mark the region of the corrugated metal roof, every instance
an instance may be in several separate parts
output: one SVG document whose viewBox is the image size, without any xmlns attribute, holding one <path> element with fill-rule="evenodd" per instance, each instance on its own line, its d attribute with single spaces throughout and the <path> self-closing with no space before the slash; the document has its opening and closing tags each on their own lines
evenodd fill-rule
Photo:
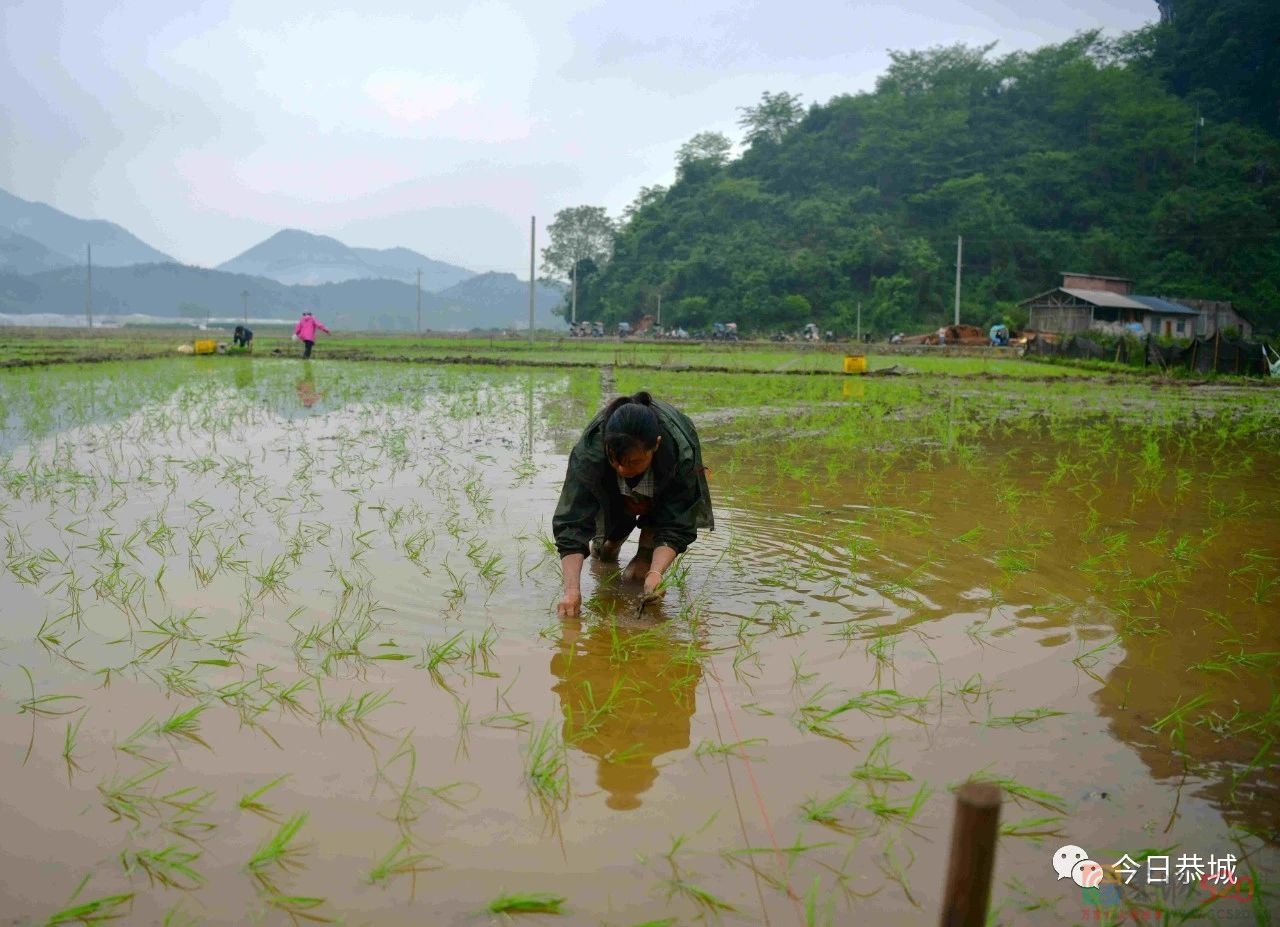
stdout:
<svg viewBox="0 0 1280 927">
<path fill-rule="evenodd" d="M 1059 288 L 1061 292 L 1066 293 L 1076 298 L 1100 307 L 1133 309 L 1142 311 L 1149 310 L 1147 306 L 1131 297 L 1113 292 L 1071 288 Z"/>
<path fill-rule="evenodd" d="M 1163 314 L 1171 315 L 1196 316 L 1200 314 L 1197 310 L 1159 297 L 1139 295 L 1134 294 L 1131 298 L 1138 301 L 1154 311 Z"/>
</svg>

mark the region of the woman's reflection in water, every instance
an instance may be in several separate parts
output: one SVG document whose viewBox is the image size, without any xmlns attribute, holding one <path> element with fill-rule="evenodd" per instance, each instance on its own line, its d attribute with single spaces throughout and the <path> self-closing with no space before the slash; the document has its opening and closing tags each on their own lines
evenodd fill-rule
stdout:
<svg viewBox="0 0 1280 927">
<path fill-rule="evenodd" d="M 563 730 L 565 743 L 599 759 L 597 784 L 608 793 L 607 806 L 617 810 L 632 810 L 641 804 L 640 796 L 653 785 L 659 775 L 655 760 L 664 753 L 689 748 L 691 719 L 696 709 L 696 691 L 701 678 L 700 652 L 694 643 L 679 640 L 665 619 L 662 604 L 647 606 L 642 618 L 636 618 L 639 595 L 622 593 L 605 585 L 597 590 L 595 620 L 562 619 L 562 636 L 550 665 L 565 720 Z"/>
<path fill-rule="evenodd" d="M 304 407 L 311 408 L 321 396 L 316 387 L 313 368 L 310 361 L 305 361 L 302 375 L 297 382 L 296 389 L 299 401 Z"/>
</svg>

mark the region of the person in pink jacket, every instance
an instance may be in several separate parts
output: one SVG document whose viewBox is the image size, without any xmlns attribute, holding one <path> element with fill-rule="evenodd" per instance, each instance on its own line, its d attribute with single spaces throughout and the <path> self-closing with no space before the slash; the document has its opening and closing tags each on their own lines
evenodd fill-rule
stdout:
<svg viewBox="0 0 1280 927">
<path fill-rule="evenodd" d="M 317 329 L 331 335 L 331 331 L 308 311 L 304 311 L 296 326 L 294 334 L 305 344 L 303 359 L 310 359 L 314 345 Z"/>
</svg>

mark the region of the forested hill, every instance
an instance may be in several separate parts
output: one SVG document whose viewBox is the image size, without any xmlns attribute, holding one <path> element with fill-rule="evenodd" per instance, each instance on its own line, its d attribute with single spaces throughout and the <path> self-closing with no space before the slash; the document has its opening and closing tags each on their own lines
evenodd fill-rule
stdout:
<svg viewBox="0 0 1280 927">
<path fill-rule="evenodd" d="M 1205 108 L 1204 98 L 1231 112 L 1223 90 L 1200 97 L 1199 121 L 1195 92 L 1179 97 L 1155 51 L 1163 26 L 1111 41 L 1086 33 L 1064 44 L 997 57 L 990 48 L 951 47 L 896 54 L 874 90 L 804 108 L 789 93 L 769 94 L 741 120 L 750 141 L 741 157 L 730 160 L 726 138 L 706 132 L 681 149 L 674 186 L 644 189 L 621 222 L 612 257 L 601 272 L 580 281 L 578 317 L 618 321 L 653 311 L 660 295 L 663 324 L 702 327 L 713 321 L 735 321 L 748 330 L 796 329 L 811 319 L 848 334 L 860 302 L 863 331 L 928 328 L 952 317 L 957 236 L 963 236 L 962 319 L 981 325 L 1006 314 L 1017 324 L 1016 302 L 1059 285 L 1062 270 L 1133 278 L 1137 292 L 1233 300 L 1264 331 L 1280 328 L 1280 139 L 1262 123 L 1224 120 Z"/>
</svg>

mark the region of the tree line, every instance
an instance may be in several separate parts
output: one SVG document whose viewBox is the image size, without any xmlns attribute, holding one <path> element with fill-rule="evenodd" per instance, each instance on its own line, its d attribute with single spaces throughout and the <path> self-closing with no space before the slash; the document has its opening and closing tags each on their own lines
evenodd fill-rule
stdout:
<svg viewBox="0 0 1280 927">
<path fill-rule="evenodd" d="M 571 284 L 564 313 L 616 324 L 662 307 L 663 323 L 693 329 L 728 320 L 755 331 L 796 329 L 811 320 L 849 335 L 860 317 L 863 331 L 920 330 L 952 318 L 956 239 L 963 237 L 962 319 L 982 326 L 998 320 L 1021 325 L 1017 302 L 1058 285 L 1063 270 L 1129 277 L 1141 293 L 1231 300 L 1264 331 L 1280 326 L 1280 68 L 1272 69 L 1280 36 L 1280 5 L 1246 0 L 1214 4 L 1197 0 L 1172 4 L 1173 20 L 1110 40 L 1094 30 L 1037 50 L 995 56 L 992 47 L 953 46 L 893 53 L 874 90 L 810 105 L 788 92 L 766 93 L 755 106 L 740 107 L 741 147 L 721 133 L 701 132 L 679 148 L 672 186 L 643 188 L 617 220 L 595 206 L 558 212 L 543 259 L 543 272 Z"/>
</svg>

